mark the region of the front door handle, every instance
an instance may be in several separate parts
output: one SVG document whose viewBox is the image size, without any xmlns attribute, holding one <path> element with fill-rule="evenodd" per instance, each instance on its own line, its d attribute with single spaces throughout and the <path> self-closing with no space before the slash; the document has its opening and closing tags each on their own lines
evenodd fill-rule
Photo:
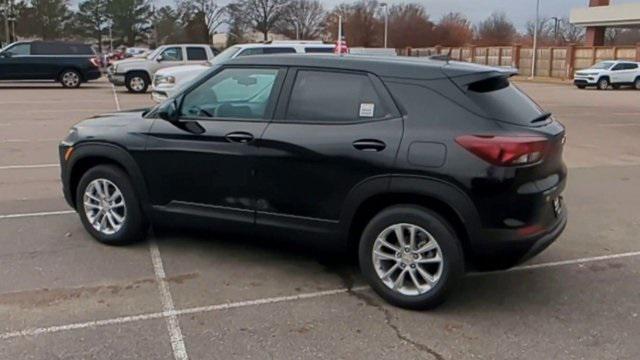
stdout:
<svg viewBox="0 0 640 360">
<path fill-rule="evenodd" d="M 246 144 L 254 140 L 254 136 L 252 134 L 244 132 L 233 132 L 226 135 L 225 136 L 226 140 L 230 142 Z"/>
<path fill-rule="evenodd" d="M 353 143 L 354 148 L 361 151 L 376 152 L 380 152 L 386 148 L 386 144 L 380 140 L 370 139 L 361 139 L 363 140 L 358 140 Z"/>
</svg>

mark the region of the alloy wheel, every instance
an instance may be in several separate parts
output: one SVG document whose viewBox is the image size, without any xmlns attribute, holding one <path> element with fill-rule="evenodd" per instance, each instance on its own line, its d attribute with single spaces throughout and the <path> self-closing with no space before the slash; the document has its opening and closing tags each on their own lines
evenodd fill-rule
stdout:
<svg viewBox="0 0 640 360">
<path fill-rule="evenodd" d="M 62 82 L 65 86 L 70 88 L 77 87 L 80 82 L 80 80 L 79 76 L 76 72 L 70 71 L 69 72 L 65 72 L 62 77 Z"/>
<path fill-rule="evenodd" d="M 144 79 L 139 76 L 135 76 L 131 78 L 129 82 L 130 88 L 136 92 L 141 92 L 145 87 L 146 83 Z"/>
<path fill-rule="evenodd" d="M 126 206 L 124 197 L 120 189 L 112 182 L 106 179 L 99 178 L 92 181 L 86 187 L 83 198 L 84 211 L 87 219 L 94 229 L 99 232 L 106 235 L 113 235 L 121 229 L 126 220 Z"/>
<path fill-rule="evenodd" d="M 389 288 L 403 295 L 412 296 L 422 295 L 434 288 L 442 276 L 443 268 L 443 257 L 441 248 L 435 238 L 428 231 L 416 225 L 403 223 L 390 226 L 378 235 L 373 247 L 372 258 L 376 273 L 382 282 Z"/>
</svg>

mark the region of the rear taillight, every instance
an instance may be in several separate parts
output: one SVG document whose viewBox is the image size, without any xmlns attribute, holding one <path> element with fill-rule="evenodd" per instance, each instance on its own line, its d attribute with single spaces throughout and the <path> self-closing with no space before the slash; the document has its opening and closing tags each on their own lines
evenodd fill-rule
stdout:
<svg viewBox="0 0 640 360">
<path fill-rule="evenodd" d="M 90 63 L 96 67 L 101 67 L 101 62 L 99 58 L 98 57 L 94 57 L 89 59 Z"/>
<path fill-rule="evenodd" d="M 456 138 L 456 142 L 469 151 L 477 156 L 494 165 L 501 166 L 515 166 L 532 164 L 541 160 L 545 153 L 548 146 L 548 141 L 546 138 L 537 136 L 508 136 L 464 135 Z"/>
</svg>

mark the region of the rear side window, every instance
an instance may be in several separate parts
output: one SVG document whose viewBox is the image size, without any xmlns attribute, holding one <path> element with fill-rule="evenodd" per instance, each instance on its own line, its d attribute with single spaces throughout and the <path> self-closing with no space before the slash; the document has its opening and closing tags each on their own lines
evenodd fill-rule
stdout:
<svg viewBox="0 0 640 360">
<path fill-rule="evenodd" d="M 267 47 L 263 49 L 263 53 L 266 54 L 281 54 L 292 53 L 296 53 L 295 49 L 290 47 Z"/>
<path fill-rule="evenodd" d="M 238 58 L 240 56 L 244 56 L 259 55 L 264 54 L 263 49 L 264 48 L 249 48 L 242 51 L 242 52 L 238 54 Z"/>
<path fill-rule="evenodd" d="M 305 53 L 332 53 L 334 52 L 334 48 L 332 47 L 306 47 L 305 49 Z"/>
<path fill-rule="evenodd" d="M 638 69 L 638 64 L 629 63 L 627 64 L 626 65 L 626 69 L 629 70 L 633 70 Z"/>
<path fill-rule="evenodd" d="M 57 42 L 36 42 L 32 44 L 32 54 L 35 55 L 95 55 L 95 53 L 91 46 L 86 44 L 80 44 Z"/>
<path fill-rule="evenodd" d="M 508 122 L 520 125 L 532 125 L 532 121 L 540 118 L 544 113 L 538 105 L 505 77 L 496 77 L 469 84 L 467 94 L 468 98 L 484 111 L 488 117 L 501 121 Z"/>
<path fill-rule="evenodd" d="M 19 56 L 30 55 L 31 53 L 31 44 L 18 44 L 8 49 L 7 52 L 11 53 L 14 56 Z"/>
<path fill-rule="evenodd" d="M 206 51 L 204 48 L 198 47 L 187 47 L 186 52 L 187 50 L 187 59 L 191 61 L 200 61 L 207 60 L 207 56 Z"/>
<path fill-rule="evenodd" d="M 387 115 L 381 100 L 368 76 L 364 74 L 358 74 L 322 71 L 299 70 L 297 74 L 289 102 L 286 118 L 288 120 L 303 122 L 351 122 L 355 121 L 382 118 Z"/>
</svg>

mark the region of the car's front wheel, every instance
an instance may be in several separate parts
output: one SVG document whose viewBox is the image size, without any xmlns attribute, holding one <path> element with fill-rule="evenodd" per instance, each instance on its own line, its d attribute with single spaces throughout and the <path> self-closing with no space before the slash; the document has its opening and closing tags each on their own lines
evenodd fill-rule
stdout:
<svg viewBox="0 0 640 360">
<path fill-rule="evenodd" d="M 101 165 L 90 169 L 82 177 L 76 190 L 76 207 L 85 228 L 94 238 L 103 243 L 110 245 L 122 245 L 143 239 L 147 228 L 136 193 L 127 174 L 118 167 L 110 165 Z"/>
<path fill-rule="evenodd" d="M 136 93 L 145 93 L 149 86 L 150 81 L 147 75 L 143 73 L 136 72 L 126 75 L 125 80 L 125 84 L 129 92 Z"/>
<path fill-rule="evenodd" d="M 609 80 L 606 78 L 602 78 L 598 81 L 597 86 L 597 88 L 600 90 L 606 90 L 609 88 L 610 84 Z"/>
<path fill-rule="evenodd" d="M 374 217 L 364 230 L 359 246 L 359 263 L 364 276 L 375 291 L 391 304 L 408 309 L 431 309 L 441 304 L 457 283 L 464 272 L 463 256 L 460 244 L 448 223 L 437 214 L 422 207 L 411 205 L 402 205 L 388 208 Z"/>
</svg>

